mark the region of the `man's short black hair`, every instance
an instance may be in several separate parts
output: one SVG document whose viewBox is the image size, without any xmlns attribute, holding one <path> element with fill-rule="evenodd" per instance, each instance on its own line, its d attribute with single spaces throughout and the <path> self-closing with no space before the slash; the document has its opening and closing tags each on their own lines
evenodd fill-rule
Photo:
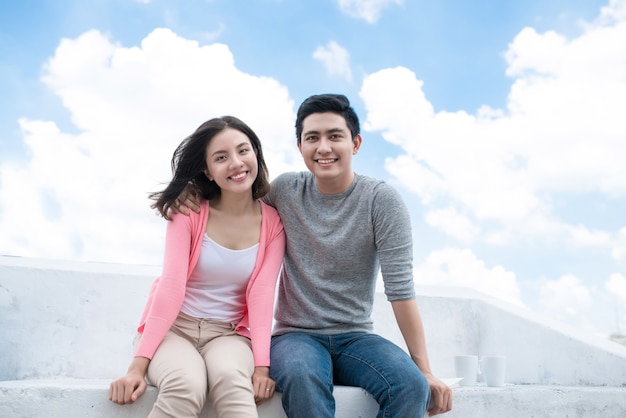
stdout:
<svg viewBox="0 0 626 418">
<path fill-rule="evenodd" d="M 298 109 L 296 123 L 296 134 L 298 143 L 300 143 L 303 126 L 303 122 L 305 118 L 314 113 L 323 113 L 330 112 L 338 114 L 344 118 L 349 129 L 353 140 L 360 132 L 360 126 L 358 116 L 351 106 L 347 97 L 341 94 L 321 94 L 311 96 L 304 100 Z"/>
</svg>

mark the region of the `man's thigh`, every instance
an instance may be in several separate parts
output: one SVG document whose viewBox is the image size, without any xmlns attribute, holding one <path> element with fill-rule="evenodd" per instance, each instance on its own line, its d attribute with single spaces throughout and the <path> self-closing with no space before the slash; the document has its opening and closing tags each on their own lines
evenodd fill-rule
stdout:
<svg viewBox="0 0 626 418">
<path fill-rule="evenodd" d="M 278 384 L 277 390 L 282 391 L 281 385 L 287 384 L 291 380 L 309 379 L 313 376 L 322 381 L 328 382 L 332 387 L 332 365 L 327 342 L 327 337 L 313 335 L 304 333 L 294 332 L 272 337 L 271 350 L 271 360 L 270 375 Z"/>
<path fill-rule="evenodd" d="M 372 393 L 375 397 L 406 380 L 410 376 L 421 375 L 420 371 L 406 352 L 390 341 L 376 334 L 364 333 L 342 335 L 341 349 L 334 358 L 334 380 L 336 385 L 356 386 L 361 387 Z"/>
</svg>

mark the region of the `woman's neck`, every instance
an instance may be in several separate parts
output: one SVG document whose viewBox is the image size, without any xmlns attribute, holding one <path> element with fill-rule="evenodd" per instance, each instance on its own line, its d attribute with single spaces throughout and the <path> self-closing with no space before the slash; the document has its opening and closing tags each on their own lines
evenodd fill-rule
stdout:
<svg viewBox="0 0 626 418">
<path fill-rule="evenodd" d="M 252 213 L 256 213 L 258 202 L 255 201 L 250 194 L 242 194 L 222 193 L 222 195 L 209 201 L 211 208 L 219 211 L 226 212 L 232 215 L 244 215 Z"/>
</svg>

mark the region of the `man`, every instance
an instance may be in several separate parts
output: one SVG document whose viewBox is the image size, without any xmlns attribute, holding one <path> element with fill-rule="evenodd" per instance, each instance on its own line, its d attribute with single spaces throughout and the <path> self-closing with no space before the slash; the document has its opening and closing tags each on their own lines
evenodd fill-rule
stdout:
<svg viewBox="0 0 626 418">
<path fill-rule="evenodd" d="M 380 405 L 379 417 L 423 417 L 427 409 L 431 415 L 449 411 L 452 406 L 452 391 L 446 384 L 434 376 L 430 368 L 421 317 L 416 303 L 412 271 L 412 240 L 409 214 L 399 194 L 385 182 L 353 173 L 352 157 L 358 152 L 362 142 L 358 118 L 345 95 L 324 94 L 309 97 L 299 107 L 296 123 L 297 144 L 309 172 L 285 173 L 274 180 L 265 201 L 278 209 L 286 234 L 286 249 L 283 272 L 280 280 L 272 341 L 270 374 L 276 383 L 276 390 L 282 393 L 283 406 L 288 417 L 334 417 L 333 385 L 359 386 L 368 391 Z M 391 342 L 373 333 L 371 317 L 377 277 L 381 270 L 386 294 L 410 354 Z"/>
</svg>

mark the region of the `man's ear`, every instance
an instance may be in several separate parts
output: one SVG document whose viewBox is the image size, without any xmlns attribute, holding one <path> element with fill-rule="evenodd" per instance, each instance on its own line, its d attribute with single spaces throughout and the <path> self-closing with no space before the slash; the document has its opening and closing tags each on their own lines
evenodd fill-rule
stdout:
<svg viewBox="0 0 626 418">
<path fill-rule="evenodd" d="M 357 134 L 353 139 L 353 153 L 351 154 L 355 155 L 358 151 L 360 147 L 362 142 L 362 138 L 360 134 Z"/>
</svg>

